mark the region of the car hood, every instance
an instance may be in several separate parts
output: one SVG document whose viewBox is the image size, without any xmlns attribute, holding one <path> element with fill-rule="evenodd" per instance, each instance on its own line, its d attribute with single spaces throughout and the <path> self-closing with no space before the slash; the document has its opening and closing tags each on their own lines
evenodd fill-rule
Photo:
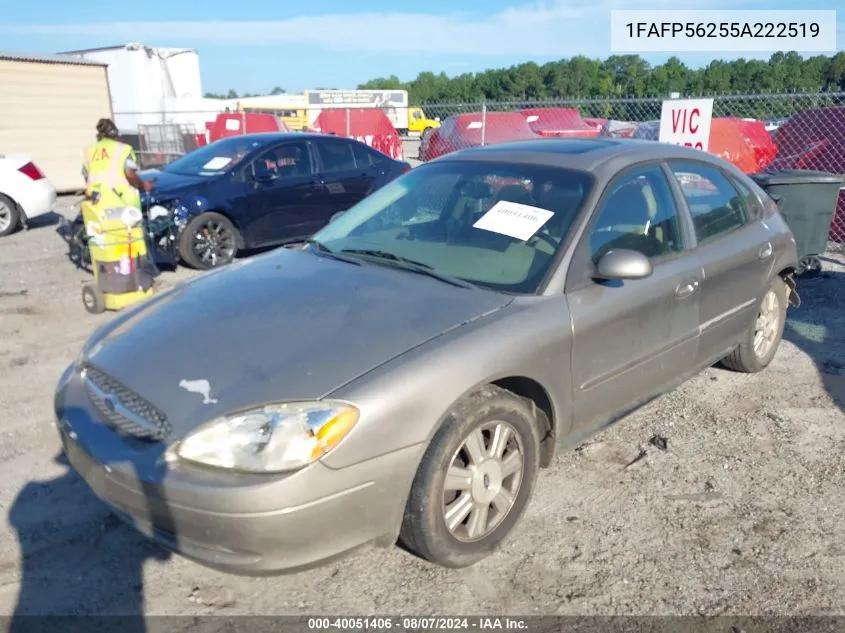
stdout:
<svg viewBox="0 0 845 633">
<path fill-rule="evenodd" d="M 152 194 L 153 198 L 158 199 L 169 199 L 174 195 L 182 192 L 188 189 L 193 189 L 209 182 L 212 178 L 206 177 L 182 175 L 158 170 L 151 170 L 141 174 L 143 180 L 150 180 L 154 181 L 154 188 Z"/>
<path fill-rule="evenodd" d="M 507 305 L 512 298 L 492 291 L 456 287 L 419 274 L 372 264 L 353 265 L 299 250 L 281 249 L 201 276 L 168 291 L 97 330 L 86 345 L 82 360 L 93 364 L 165 412 L 177 436 L 214 417 L 267 402 L 318 399 L 385 362 L 449 330 Z M 199 393 L 204 380 L 210 389 L 207 399 Z"/>
</svg>

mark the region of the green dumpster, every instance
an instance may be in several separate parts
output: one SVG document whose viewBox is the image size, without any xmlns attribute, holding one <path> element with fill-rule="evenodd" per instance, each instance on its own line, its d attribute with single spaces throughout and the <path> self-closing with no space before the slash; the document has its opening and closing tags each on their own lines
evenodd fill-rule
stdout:
<svg viewBox="0 0 845 633">
<path fill-rule="evenodd" d="M 777 203 L 782 216 L 796 238 L 799 261 L 798 274 L 816 273 L 822 268 L 818 255 L 826 251 L 831 223 L 835 213 L 840 189 L 845 185 L 845 176 L 819 171 L 786 170 L 759 173 L 750 175 Z"/>
</svg>

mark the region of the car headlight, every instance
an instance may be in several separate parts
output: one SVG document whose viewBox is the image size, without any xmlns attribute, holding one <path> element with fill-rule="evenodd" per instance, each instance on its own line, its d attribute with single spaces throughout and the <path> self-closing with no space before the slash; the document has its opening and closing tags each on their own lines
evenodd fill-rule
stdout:
<svg viewBox="0 0 845 633">
<path fill-rule="evenodd" d="M 174 449 L 179 458 L 203 465 L 251 473 L 274 473 L 297 470 L 319 459 L 334 448 L 352 429 L 360 418 L 358 409 L 346 403 L 326 401 L 322 402 L 298 402 L 273 404 L 216 419 L 198 428 L 182 440 Z"/>
</svg>

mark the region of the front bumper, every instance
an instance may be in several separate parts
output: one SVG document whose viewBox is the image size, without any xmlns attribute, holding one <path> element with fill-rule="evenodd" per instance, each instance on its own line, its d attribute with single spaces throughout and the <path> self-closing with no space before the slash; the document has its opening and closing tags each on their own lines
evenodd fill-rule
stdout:
<svg viewBox="0 0 845 633">
<path fill-rule="evenodd" d="M 288 475 L 247 475 L 191 466 L 181 462 L 166 463 L 163 458 L 164 447 L 136 444 L 123 439 L 98 421 L 80 384 L 72 379 L 57 393 L 56 406 L 59 434 L 68 459 L 98 497 L 118 515 L 160 545 L 204 565 L 234 574 L 261 575 L 293 572 L 321 564 L 369 543 L 385 546 L 394 544 L 421 447 L 411 447 L 336 471 L 318 463 Z"/>
</svg>

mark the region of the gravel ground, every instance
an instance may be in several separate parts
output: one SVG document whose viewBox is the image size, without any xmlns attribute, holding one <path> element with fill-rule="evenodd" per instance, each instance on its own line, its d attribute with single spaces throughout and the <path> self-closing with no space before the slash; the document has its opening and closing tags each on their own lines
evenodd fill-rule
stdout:
<svg viewBox="0 0 845 633">
<path fill-rule="evenodd" d="M 443 570 L 419 561 L 399 550 L 364 550 L 348 560 L 294 576 L 258 579 L 223 575 L 161 551 L 112 517 L 59 458 L 59 443 L 52 425 L 51 399 L 56 380 L 94 327 L 108 317 L 87 315 L 80 300 L 80 286 L 88 277 L 66 261 L 64 244 L 50 225 L 40 226 L 0 240 L 0 438 L 0 502 L 7 520 L 0 531 L 0 614 L 500 614 L 845 614 L 845 450 L 845 256 L 826 258 L 823 276 L 799 284 L 805 304 L 791 312 L 784 343 L 773 365 L 760 375 L 748 376 L 713 368 L 562 458 L 542 474 L 525 518 L 500 553 L 466 570 Z M 667 438 L 665 450 L 648 444 L 655 433 Z M 191 274 L 182 270 L 164 275 L 169 282 Z M 647 456 L 625 468 L 644 449 Z"/>
</svg>

